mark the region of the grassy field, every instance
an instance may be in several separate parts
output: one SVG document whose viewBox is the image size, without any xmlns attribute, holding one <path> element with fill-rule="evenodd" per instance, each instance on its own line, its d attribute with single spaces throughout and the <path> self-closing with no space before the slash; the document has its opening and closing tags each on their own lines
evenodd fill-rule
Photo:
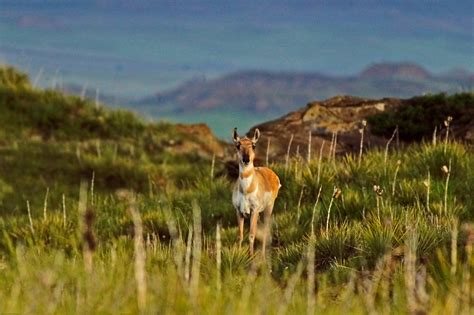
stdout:
<svg viewBox="0 0 474 315">
<path fill-rule="evenodd" d="M 331 158 L 315 156 L 309 162 L 298 156 L 291 157 L 288 164 L 270 164 L 280 177 L 283 186 L 275 207 L 270 252 L 265 261 L 258 249 L 254 257 L 249 256 L 246 242 L 243 249 L 238 248 L 235 212 L 231 204 L 232 181 L 226 177 L 224 163 L 203 157 L 177 154 L 166 150 L 165 139 L 182 136 L 170 125 L 147 125 L 128 116 L 111 131 L 112 123 L 104 123 L 89 133 L 83 128 L 100 117 L 116 122 L 115 114 L 89 104 L 63 105 L 77 98 L 66 98 L 57 102 L 66 108 L 53 125 L 49 119 L 57 113 L 56 106 L 47 114 L 39 109 L 33 118 L 31 106 L 20 115 L 17 109 L 37 103 L 40 108 L 52 101 L 38 102 L 48 92 L 8 85 L 4 79 L 0 96 L 1 126 L 0 172 L 0 313 L 68 314 L 117 313 L 148 313 L 171 314 L 195 313 L 284 314 L 396 313 L 471 314 L 474 306 L 474 204 L 474 158 L 472 148 L 462 143 L 448 142 L 414 144 L 403 149 L 371 150 L 362 155 Z M 58 124 L 71 117 L 71 107 L 82 113 L 63 126 Z M 265 155 L 264 148 L 257 148 L 257 155 Z"/>
</svg>

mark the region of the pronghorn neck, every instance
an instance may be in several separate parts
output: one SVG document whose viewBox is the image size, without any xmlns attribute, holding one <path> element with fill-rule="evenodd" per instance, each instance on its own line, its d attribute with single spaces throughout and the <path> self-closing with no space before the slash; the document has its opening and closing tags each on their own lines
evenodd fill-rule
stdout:
<svg viewBox="0 0 474 315">
<path fill-rule="evenodd" d="M 239 181 L 240 191 L 246 193 L 251 191 L 248 190 L 253 190 L 253 184 L 252 186 L 255 170 L 253 163 L 249 163 L 248 165 L 243 165 L 239 163 Z"/>
<path fill-rule="evenodd" d="M 240 179 L 253 175 L 255 169 L 253 164 L 252 162 L 247 165 L 243 165 L 242 163 L 239 163 L 239 175 Z"/>
</svg>

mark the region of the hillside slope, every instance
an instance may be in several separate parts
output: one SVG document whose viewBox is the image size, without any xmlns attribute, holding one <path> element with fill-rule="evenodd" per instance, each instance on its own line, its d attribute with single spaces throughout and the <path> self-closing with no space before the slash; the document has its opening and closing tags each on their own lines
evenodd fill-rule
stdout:
<svg viewBox="0 0 474 315">
<path fill-rule="evenodd" d="M 47 194 L 56 198 L 64 193 L 77 195 L 80 180 L 95 181 L 96 190 L 113 191 L 120 188 L 131 188 L 137 191 L 150 191 L 166 186 L 169 181 L 180 181 L 198 174 L 198 166 L 191 162 L 210 160 L 213 155 L 222 156 L 224 152 L 222 144 L 213 136 L 209 128 L 204 125 L 173 125 L 166 123 L 145 123 L 129 111 L 110 110 L 73 96 L 68 96 L 56 91 L 34 89 L 30 84 L 28 77 L 12 68 L 4 66 L 0 68 L 0 205 L 8 212 L 25 207 L 27 199 L 37 206 L 41 198 Z"/>
</svg>

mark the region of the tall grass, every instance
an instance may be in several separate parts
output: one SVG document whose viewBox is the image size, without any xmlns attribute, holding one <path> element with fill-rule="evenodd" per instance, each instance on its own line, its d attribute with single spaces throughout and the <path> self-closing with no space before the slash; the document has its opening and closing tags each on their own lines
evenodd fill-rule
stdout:
<svg viewBox="0 0 474 315">
<path fill-rule="evenodd" d="M 472 254 L 472 206 L 463 195 L 472 196 L 473 186 L 463 179 L 472 176 L 474 161 L 469 149 L 457 143 L 448 143 L 447 150 L 427 144 L 417 145 L 388 156 L 386 173 L 384 165 L 385 151 L 366 151 L 360 165 L 357 158 L 336 159 L 336 170 L 332 158 L 312 161 L 297 168 L 298 176 L 287 176 L 275 208 L 275 218 L 270 266 L 259 263 L 259 258 L 250 256 L 246 249 L 238 250 L 234 213 L 229 200 L 230 182 L 224 178 L 209 180 L 211 162 L 202 163 L 202 176 L 179 184 L 179 188 L 158 189 L 151 195 L 146 192 L 136 195 L 133 203 L 103 190 L 99 175 L 95 177 L 94 208 L 96 220 L 89 224 L 97 240 L 97 249 L 87 254 L 87 238 L 80 236 L 83 223 L 65 218 L 63 196 L 50 191 L 47 217 L 38 207 L 0 219 L 0 284 L 0 313 L 84 313 L 153 312 L 174 314 L 191 312 L 214 313 L 329 313 L 442 312 L 467 313 L 472 306 L 474 261 Z M 68 197 L 67 218 L 84 213 L 92 203 L 76 194 Z M 389 188 L 398 167 L 396 194 L 384 194 L 382 201 L 377 193 L 371 193 L 374 184 Z M 446 178 L 441 169 L 450 159 L 452 172 L 449 182 L 447 211 L 444 211 Z M 281 175 L 294 163 L 305 163 L 300 158 L 287 164 L 275 164 L 271 167 Z M 426 167 L 430 170 L 430 207 L 426 202 Z M 333 186 L 344 187 L 339 192 L 327 190 Z M 396 165 L 399 159 L 416 162 Z M 223 165 L 215 163 L 216 175 Z M 81 196 L 91 192 L 83 187 Z M 318 170 L 321 183 L 317 186 Z M 331 208 L 330 226 L 327 219 Z"/>
</svg>

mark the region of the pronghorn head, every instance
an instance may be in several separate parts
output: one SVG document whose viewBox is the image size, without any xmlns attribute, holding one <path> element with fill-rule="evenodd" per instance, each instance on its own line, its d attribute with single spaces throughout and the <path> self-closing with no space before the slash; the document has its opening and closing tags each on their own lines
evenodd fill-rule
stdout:
<svg viewBox="0 0 474 315">
<path fill-rule="evenodd" d="M 237 132 L 237 128 L 234 128 L 233 135 L 233 142 L 237 151 L 239 162 L 242 165 L 246 166 L 253 163 L 255 156 L 255 151 L 256 144 L 260 136 L 260 132 L 259 129 L 255 129 L 254 135 L 252 139 L 247 138 L 249 137 L 240 138 Z"/>
</svg>

